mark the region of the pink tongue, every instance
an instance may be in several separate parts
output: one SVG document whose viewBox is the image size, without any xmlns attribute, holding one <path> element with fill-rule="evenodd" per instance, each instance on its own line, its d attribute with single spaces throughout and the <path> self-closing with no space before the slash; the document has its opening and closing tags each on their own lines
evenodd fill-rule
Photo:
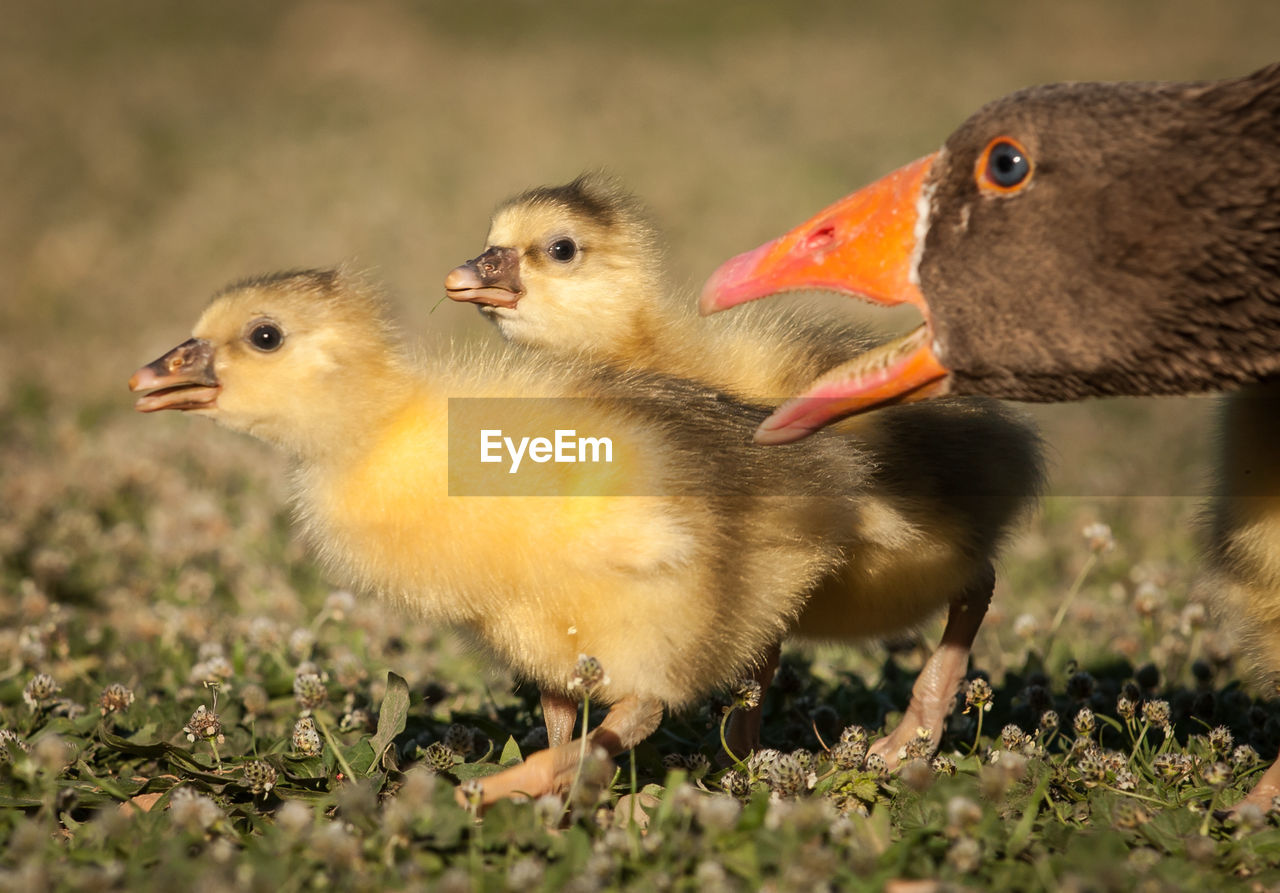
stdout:
<svg viewBox="0 0 1280 893">
<path fill-rule="evenodd" d="M 887 403 L 906 402 L 918 397 L 921 389 L 939 381 L 945 370 L 938 369 L 929 350 L 928 328 L 923 324 L 907 334 L 870 350 L 820 376 L 803 394 L 784 403 L 760 425 L 755 435 L 757 443 L 780 444 L 799 440 L 837 418 Z"/>
</svg>

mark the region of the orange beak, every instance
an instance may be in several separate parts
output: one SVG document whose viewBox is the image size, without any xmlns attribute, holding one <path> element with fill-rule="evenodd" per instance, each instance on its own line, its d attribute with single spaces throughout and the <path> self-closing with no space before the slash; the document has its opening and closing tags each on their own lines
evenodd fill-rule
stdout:
<svg viewBox="0 0 1280 893">
<path fill-rule="evenodd" d="M 946 392 L 948 371 L 933 353 L 928 308 L 918 285 L 911 280 L 918 250 L 916 229 L 923 186 L 937 153 L 913 162 L 827 208 L 806 223 L 769 243 L 727 261 L 711 275 L 702 292 L 701 311 L 704 315 L 776 293 L 800 290 L 833 290 L 887 306 L 908 303 L 920 308 L 926 323 L 908 335 L 873 349 L 821 376 L 807 392 L 780 407 L 757 431 L 756 440 L 778 444 L 801 438 L 836 418 L 887 404 L 914 401 Z"/>
</svg>

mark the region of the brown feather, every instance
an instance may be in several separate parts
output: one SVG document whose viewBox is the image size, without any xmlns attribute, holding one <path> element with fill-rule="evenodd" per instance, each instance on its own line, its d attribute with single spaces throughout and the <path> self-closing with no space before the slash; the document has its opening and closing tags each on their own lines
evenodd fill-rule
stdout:
<svg viewBox="0 0 1280 893">
<path fill-rule="evenodd" d="M 1214 83 L 1055 84 L 1014 93 L 983 108 L 950 136 L 925 188 L 932 191 L 927 234 L 917 274 L 930 310 L 939 356 L 954 374 L 953 391 L 1029 400 L 1064 400 L 1096 395 L 1189 393 L 1229 387 L 1280 373 L 1280 67 L 1279 63 L 1246 77 Z M 1023 143 L 1036 166 L 1030 185 L 1013 198 L 980 194 L 973 175 L 974 163 L 988 141 L 1008 135 Z"/>
</svg>

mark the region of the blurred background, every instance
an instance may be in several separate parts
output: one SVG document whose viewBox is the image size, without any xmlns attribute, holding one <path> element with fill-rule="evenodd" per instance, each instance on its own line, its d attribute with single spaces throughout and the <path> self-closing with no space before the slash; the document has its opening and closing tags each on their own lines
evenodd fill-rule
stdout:
<svg viewBox="0 0 1280 893">
<path fill-rule="evenodd" d="M 481 250 L 491 208 L 511 193 L 603 167 L 645 199 L 668 236 L 674 281 L 693 290 L 720 261 L 778 234 L 854 188 L 938 146 L 952 129 L 984 102 L 1026 85 L 1058 80 L 1199 79 L 1242 74 L 1280 58 L 1280 5 L 1271 0 L 1206 4 L 1201 0 L 1089 0 L 1067 4 L 901 0 L 893 3 L 665 2 L 308 2 L 187 4 L 137 1 L 6 3 L 0 13 L 0 168 L 5 175 L 0 227 L 0 431 L 9 500 L 23 477 L 94 474 L 118 451 L 141 463 L 160 463 L 199 446 L 206 458 L 245 463 L 273 481 L 280 461 L 265 449 L 191 418 L 137 416 L 124 384 L 133 370 L 183 339 L 209 295 L 233 279 L 278 269 L 351 262 L 385 282 L 410 332 L 432 340 L 492 338 L 470 306 L 440 305 L 444 273 Z M 1193 518 L 1206 475 L 1212 399 L 1188 399 L 1037 408 L 1054 455 L 1053 495 L 1008 573 L 1046 553 L 1049 541 L 1095 519 L 1112 523 L 1132 565 L 1151 560 L 1191 567 Z M 827 297 L 824 306 L 852 314 L 855 302 Z"/>
</svg>

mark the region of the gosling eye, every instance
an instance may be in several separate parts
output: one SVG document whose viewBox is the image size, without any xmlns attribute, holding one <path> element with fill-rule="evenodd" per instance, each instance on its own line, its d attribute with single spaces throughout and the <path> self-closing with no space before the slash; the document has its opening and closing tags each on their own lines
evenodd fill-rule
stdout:
<svg viewBox="0 0 1280 893">
<path fill-rule="evenodd" d="M 578 247 L 572 239 L 566 237 L 557 239 L 550 244 L 547 248 L 547 252 L 552 259 L 561 263 L 567 263 L 573 259 L 578 252 Z"/>
<path fill-rule="evenodd" d="M 1030 180 L 1034 171 L 1033 162 L 1023 146 L 1016 139 L 1001 136 L 991 141 L 979 158 L 975 173 L 979 187 L 997 193 L 1008 194 L 1024 188 Z"/>
<path fill-rule="evenodd" d="M 276 350 L 283 344 L 284 336 L 278 325 L 268 322 L 264 322 L 256 325 L 252 328 L 247 338 L 249 344 L 257 350 L 263 352 L 272 352 Z"/>
</svg>

